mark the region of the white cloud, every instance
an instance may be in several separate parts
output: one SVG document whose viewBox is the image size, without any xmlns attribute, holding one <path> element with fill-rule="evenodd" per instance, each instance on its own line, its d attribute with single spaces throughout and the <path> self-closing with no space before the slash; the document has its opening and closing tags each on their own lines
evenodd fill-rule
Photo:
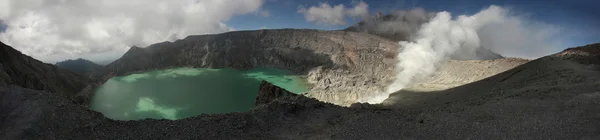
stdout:
<svg viewBox="0 0 600 140">
<path fill-rule="evenodd" d="M 365 18 L 369 16 L 368 8 L 368 4 L 364 2 L 361 1 L 361 2 L 356 3 L 355 7 L 350 9 L 347 9 L 346 11 L 346 15 L 350 17 L 352 17 Z"/>
<path fill-rule="evenodd" d="M 299 7 L 298 13 L 304 14 L 305 20 L 309 22 L 315 23 L 321 25 L 346 25 L 345 17 L 359 18 L 363 18 L 368 16 L 368 4 L 362 1 L 354 4 L 354 8 L 346 9 L 344 5 L 340 4 L 338 5 L 332 6 L 326 3 L 322 3 L 318 6 L 313 6 L 309 8 Z"/>
<path fill-rule="evenodd" d="M 333 7 L 332 7 L 328 4 L 324 3 L 320 3 L 319 7 L 314 7 L 314 6 L 307 9 L 301 8 L 298 12 L 304 14 L 306 21 L 311 22 L 318 24 L 325 25 L 342 25 L 346 24 L 344 20 L 345 15 L 344 12 L 344 6 L 340 4 Z"/>
<path fill-rule="evenodd" d="M 259 10 L 264 0 L 0 0 L 0 17 L 8 26 L 5 32 L 0 34 L 0 40 L 33 57 L 48 62 L 54 62 L 66 59 L 89 56 L 93 54 L 107 54 L 104 58 L 118 56 L 125 52 L 130 45 L 144 46 L 163 41 L 170 41 L 183 38 L 190 35 L 225 32 L 233 29 L 223 23 L 235 15 L 254 13 Z M 94 59 L 103 57 L 94 55 Z"/>
<path fill-rule="evenodd" d="M 0 0 L 0 19 L 5 19 L 9 14 L 10 16 L 10 12 L 11 8 L 10 6 L 11 4 L 9 0 Z"/>
</svg>

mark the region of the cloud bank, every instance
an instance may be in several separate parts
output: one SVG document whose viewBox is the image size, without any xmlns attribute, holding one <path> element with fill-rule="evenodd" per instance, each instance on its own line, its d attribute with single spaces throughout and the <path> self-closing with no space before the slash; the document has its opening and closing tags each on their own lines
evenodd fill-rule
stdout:
<svg viewBox="0 0 600 140">
<path fill-rule="evenodd" d="M 419 30 L 410 41 L 400 41 L 401 50 L 397 56 L 399 60 L 396 66 L 397 72 L 395 81 L 390 85 L 385 92 L 362 100 L 362 102 L 376 103 L 380 103 L 389 97 L 389 95 L 402 89 L 412 82 L 416 78 L 420 78 L 429 76 L 437 70 L 437 66 L 452 55 L 458 53 L 463 53 L 468 54 L 480 47 L 486 47 L 503 55 L 530 58 L 535 58 L 557 52 L 559 48 L 560 41 L 553 37 L 557 35 L 556 29 L 551 26 L 516 16 L 511 15 L 507 9 L 496 6 L 491 6 L 472 16 L 462 15 L 455 18 L 448 12 L 438 12 L 435 17 L 428 22 L 422 25 Z"/>
<path fill-rule="evenodd" d="M 362 1 L 354 3 L 354 7 L 350 8 L 346 8 L 343 4 L 332 6 L 327 3 L 322 3 L 318 6 L 314 6 L 307 8 L 302 7 L 298 9 L 298 13 L 304 14 L 305 20 L 308 22 L 314 23 L 320 25 L 346 25 L 345 19 L 346 17 L 355 18 L 364 18 L 369 15 L 368 8 L 368 4 Z"/>
<path fill-rule="evenodd" d="M 265 12 L 259 11 L 264 0 L 121 0 L 0 0 L 0 18 L 7 26 L 6 31 L 0 34 L 0 40 L 12 46 L 26 54 L 46 62 L 52 62 L 81 57 L 97 61 L 108 58 L 115 59 L 120 56 L 131 46 L 146 46 L 156 42 L 171 41 L 191 35 L 226 32 L 233 30 L 223 23 L 235 15 L 257 13 L 267 16 Z"/>
</svg>

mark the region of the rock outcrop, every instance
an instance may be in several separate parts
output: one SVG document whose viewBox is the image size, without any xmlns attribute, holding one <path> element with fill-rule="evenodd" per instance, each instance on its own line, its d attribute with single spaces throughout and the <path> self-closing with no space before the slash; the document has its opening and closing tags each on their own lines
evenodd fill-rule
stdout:
<svg viewBox="0 0 600 140">
<path fill-rule="evenodd" d="M 343 105 L 348 105 L 363 97 L 375 93 L 372 91 L 381 91 L 392 81 L 396 62 L 395 56 L 400 47 L 396 43 L 373 35 L 361 33 L 338 31 L 329 31 L 286 29 L 276 30 L 239 31 L 213 35 L 204 35 L 190 36 L 174 42 L 165 42 L 151 45 L 145 48 L 133 47 L 121 58 L 110 64 L 94 74 L 98 82 L 102 83 L 111 77 L 152 70 L 179 67 L 214 68 L 231 68 L 241 70 L 264 67 L 276 68 L 289 70 L 299 75 L 306 76 L 311 87 L 310 96 L 325 101 Z M 89 92 L 80 95 L 91 96 Z"/>
<path fill-rule="evenodd" d="M 27 56 L 7 45 L 0 42 L 0 86 L 14 85 L 26 88 L 46 91 L 54 93 L 60 93 L 66 96 L 72 96 L 84 88 L 87 83 L 87 79 L 70 71 L 62 70 L 53 65 L 44 63 L 29 56 Z"/>
<path fill-rule="evenodd" d="M 259 90 L 257 94 L 257 96 L 255 100 L 255 106 L 258 106 L 263 104 L 267 104 L 278 98 L 282 97 L 293 96 L 297 96 L 297 95 L 286 90 L 282 88 L 276 86 L 268 82 L 263 80 L 260 85 Z"/>
</svg>

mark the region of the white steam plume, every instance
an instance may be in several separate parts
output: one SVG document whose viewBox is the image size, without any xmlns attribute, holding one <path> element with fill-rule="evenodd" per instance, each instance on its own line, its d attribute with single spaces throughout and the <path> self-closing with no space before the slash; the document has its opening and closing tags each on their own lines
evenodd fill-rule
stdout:
<svg viewBox="0 0 600 140">
<path fill-rule="evenodd" d="M 111 58 L 115 59 L 121 55 L 133 45 L 144 47 L 150 44 L 165 41 L 171 41 L 191 35 L 226 32 L 233 30 L 223 23 L 235 15 L 258 13 L 264 1 L 260 0 L 0 0 L 0 17 L 8 26 L 5 32 L 0 32 L 0 40 L 28 55 L 46 62 L 54 62 L 81 57 L 87 58 L 98 61 L 102 59 Z M 268 13 L 262 12 L 261 15 L 268 16 Z"/>
<path fill-rule="evenodd" d="M 502 8 L 497 6 L 491 6 L 472 16 L 462 15 L 453 20 L 451 14 L 447 12 L 441 12 L 428 22 L 422 25 L 420 29 L 410 42 L 404 41 L 398 42 L 401 47 L 398 56 L 399 63 L 396 65 L 398 71 L 395 81 L 389 86 L 386 91 L 369 98 L 363 99 L 362 102 L 375 103 L 380 103 L 389 97 L 390 94 L 398 91 L 404 88 L 415 78 L 429 76 L 437 70 L 436 66 L 443 60 L 447 59 L 452 55 L 458 52 L 472 53 L 476 48 L 484 46 L 489 47 L 494 51 L 503 52 L 497 50 L 510 50 L 519 49 L 527 55 L 526 51 L 541 51 L 541 53 L 537 53 L 535 57 L 551 53 L 557 48 L 548 43 L 552 35 L 538 35 L 541 33 L 548 33 L 550 29 L 535 27 L 527 27 L 528 24 L 521 24 L 529 22 L 520 18 L 508 15 L 508 10 Z M 520 37 L 519 41 L 514 39 L 515 36 Z M 501 42 L 503 41 L 516 41 L 514 42 Z M 501 44 L 512 45 L 510 46 L 504 46 Z"/>
</svg>

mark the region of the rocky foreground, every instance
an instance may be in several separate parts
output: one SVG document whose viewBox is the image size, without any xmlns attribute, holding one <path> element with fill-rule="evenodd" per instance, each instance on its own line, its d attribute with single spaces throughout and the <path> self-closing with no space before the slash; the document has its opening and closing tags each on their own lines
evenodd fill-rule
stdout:
<svg viewBox="0 0 600 140">
<path fill-rule="evenodd" d="M 21 88 L 16 86 L 0 87 L 1 108 L 0 113 L 0 139 L 600 139 L 600 71 L 600 43 L 575 48 L 528 62 L 496 75 L 463 85 L 428 91 L 419 90 L 415 91 L 405 90 L 393 95 L 381 105 L 354 104 L 350 107 L 343 107 L 323 102 L 303 96 L 289 95 L 285 91 L 267 83 L 261 84 L 256 108 L 246 112 L 210 115 L 204 115 L 175 121 L 165 120 L 113 121 L 96 112 L 88 110 L 84 105 L 77 104 L 65 97 L 42 91 Z"/>
</svg>

